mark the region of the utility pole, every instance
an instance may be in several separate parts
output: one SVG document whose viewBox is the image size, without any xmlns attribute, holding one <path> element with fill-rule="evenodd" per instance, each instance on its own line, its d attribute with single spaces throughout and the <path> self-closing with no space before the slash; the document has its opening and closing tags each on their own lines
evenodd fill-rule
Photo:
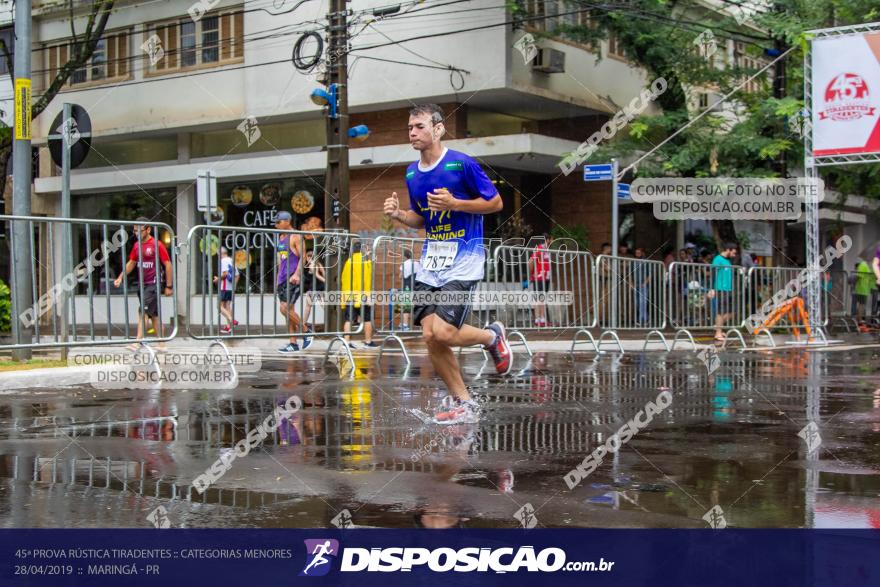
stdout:
<svg viewBox="0 0 880 587">
<path fill-rule="evenodd" d="M 348 149 L 347 58 L 348 45 L 347 0 L 330 0 L 328 9 L 326 85 L 331 96 L 326 124 L 327 154 L 327 166 L 325 176 L 325 229 L 346 232 L 350 231 L 349 196 L 349 153 Z M 340 291 L 342 268 L 351 244 L 347 242 L 330 247 L 336 256 L 332 267 L 327 265 L 325 276 L 327 291 Z M 338 304 L 327 304 L 325 323 L 330 330 L 342 331 L 342 316 Z"/>
<path fill-rule="evenodd" d="M 347 96 L 347 62 L 348 40 L 347 7 L 348 0 L 330 0 L 328 15 L 327 84 L 328 88 L 336 87 L 336 105 L 330 107 L 331 114 L 327 118 L 326 125 L 327 147 L 327 167 L 325 177 L 325 192 L 331 200 L 325 203 L 325 226 L 330 229 L 350 230 L 349 169 L 348 134 L 349 122 Z"/>
<path fill-rule="evenodd" d="M 13 214 L 17 216 L 31 216 L 32 157 L 31 142 L 31 0 L 17 0 L 15 4 L 15 47 L 14 51 L 15 123 L 13 142 Z M 26 221 L 11 222 L 12 262 L 11 269 L 14 286 L 12 293 L 12 323 L 14 342 L 18 345 L 31 343 L 31 334 L 24 327 L 19 317 L 29 304 L 32 294 L 32 242 Z M 31 359 L 31 349 L 18 346 L 13 351 L 13 358 L 18 361 Z"/>
</svg>

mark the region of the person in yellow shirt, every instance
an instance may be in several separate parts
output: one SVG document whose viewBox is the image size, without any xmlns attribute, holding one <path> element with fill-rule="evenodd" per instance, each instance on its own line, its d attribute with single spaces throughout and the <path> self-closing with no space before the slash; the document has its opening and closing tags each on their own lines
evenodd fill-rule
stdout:
<svg viewBox="0 0 880 587">
<path fill-rule="evenodd" d="M 359 241 L 352 244 L 352 254 L 345 262 L 341 275 L 341 285 L 342 299 L 340 306 L 345 309 L 345 320 L 342 331 L 350 334 L 352 322 L 362 317 L 364 324 L 365 347 L 378 347 L 376 343 L 372 341 L 372 308 L 364 297 L 370 295 L 372 290 L 372 261 L 362 251 L 362 246 Z M 350 342 L 350 337 L 347 333 L 344 338 L 350 348 L 356 348 L 354 344 Z"/>
</svg>

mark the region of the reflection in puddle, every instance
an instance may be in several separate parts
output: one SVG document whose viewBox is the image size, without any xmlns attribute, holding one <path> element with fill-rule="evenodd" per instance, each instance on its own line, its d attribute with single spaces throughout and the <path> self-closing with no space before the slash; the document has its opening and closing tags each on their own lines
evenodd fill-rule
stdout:
<svg viewBox="0 0 880 587">
<path fill-rule="evenodd" d="M 441 397 L 440 383 L 418 358 L 405 373 L 392 362 L 382 372 L 368 358 L 356 357 L 353 379 L 323 378 L 314 362 L 289 361 L 243 377 L 235 393 L 213 391 L 103 392 L 97 401 L 90 390 L 34 400 L 25 393 L 3 397 L 0 410 L 0 507 L 13 513 L 6 524 L 17 526 L 57 526 L 59 508 L 67 525 L 145 526 L 145 512 L 164 502 L 177 526 L 327 526 L 346 509 L 357 526 L 446 528 L 460 526 L 517 527 L 524 505 L 540 526 L 703 527 L 702 515 L 718 504 L 730 525 L 744 527 L 880 527 L 877 435 L 880 431 L 880 392 L 876 358 L 870 351 L 823 353 L 790 350 L 767 354 L 723 354 L 721 368 L 710 375 L 693 353 L 640 354 L 569 359 L 566 355 L 538 353 L 510 379 L 481 376 L 471 381 L 486 410 L 480 425 L 425 426 L 409 414 L 409 408 L 430 409 Z M 670 389 L 674 403 L 571 491 L 562 477 L 654 399 L 658 389 Z M 191 482 L 295 394 L 301 397 L 304 408 L 286 419 L 202 495 L 193 491 Z M 818 424 L 824 444 L 811 454 L 797 434 L 809 420 Z M 473 378 L 484 367 L 476 354 L 465 361 L 465 377 Z"/>
</svg>

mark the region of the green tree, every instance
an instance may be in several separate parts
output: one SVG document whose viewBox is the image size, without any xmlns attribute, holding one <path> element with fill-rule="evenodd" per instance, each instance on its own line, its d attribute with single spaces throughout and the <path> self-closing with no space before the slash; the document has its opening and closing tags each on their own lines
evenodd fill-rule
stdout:
<svg viewBox="0 0 880 587">
<path fill-rule="evenodd" d="M 82 33 L 77 34 L 74 19 L 74 0 L 67 0 L 66 4 L 69 10 L 71 37 L 70 59 L 62 66 L 43 94 L 34 101 L 31 108 L 31 116 L 34 120 L 41 114 L 67 82 L 73 73 L 85 65 L 92 56 L 98 43 L 103 35 L 116 0 L 93 0 L 89 7 L 85 27 Z M 0 129 L 0 194 L 4 194 L 7 178 L 5 171 L 12 152 L 12 129 L 3 125 Z M 0 54 L 6 62 L 11 79 L 15 79 L 13 62 L 9 50 L 4 41 L 0 38 Z M 42 7 L 47 8 L 48 3 L 44 3 Z M 64 6 L 60 1 L 58 6 Z"/>
<path fill-rule="evenodd" d="M 803 142 L 798 130 L 803 103 L 803 59 L 807 44 L 807 30 L 880 20 L 880 4 L 875 0 L 780 0 L 750 13 L 745 21 L 709 9 L 694 0 L 636 0 L 612 7 L 573 0 L 567 3 L 569 12 L 589 9 L 590 26 L 561 26 L 545 34 L 565 36 L 587 44 L 613 36 L 628 59 L 646 70 L 650 79 L 665 77 L 669 89 L 656 100 L 663 112 L 639 117 L 593 154 L 592 160 L 605 160 L 613 156 L 630 161 L 669 140 L 640 163 L 634 171 L 637 175 L 651 177 L 778 177 L 784 173 L 784 161 L 803 162 Z M 774 67 L 756 78 L 757 88 L 747 92 L 743 88 L 694 123 L 694 118 L 700 112 L 687 94 L 705 87 L 724 97 L 760 70 L 733 62 L 719 68 L 715 64 L 728 39 L 738 41 L 753 60 L 769 62 L 774 53 L 794 48 L 785 56 L 785 75 L 774 93 Z M 864 165 L 822 169 L 826 185 L 847 194 L 855 192 L 880 198 L 880 165 Z M 737 240 L 731 222 L 714 223 L 717 240 Z M 707 38 L 719 46 L 713 61 L 700 51 Z M 736 11 L 748 2 L 727 2 L 728 9 Z M 528 18 L 521 4 L 516 5 L 513 12 Z"/>
</svg>

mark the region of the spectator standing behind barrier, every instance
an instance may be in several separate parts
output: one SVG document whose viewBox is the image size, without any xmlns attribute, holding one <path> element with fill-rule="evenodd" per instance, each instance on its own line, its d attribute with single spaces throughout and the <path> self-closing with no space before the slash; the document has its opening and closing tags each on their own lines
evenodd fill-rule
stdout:
<svg viewBox="0 0 880 587">
<path fill-rule="evenodd" d="M 663 252 L 663 261 L 665 269 L 668 270 L 670 265 L 676 260 L 675 253 L 675 249 L 672 247 L 667 247 Z"/>
<path fill-rule="evenodd" d="M 293 334 L 297 331 L 302 331 L 302 322 L 295 310 L 295 303 L 300 295 L 301 268 L 299 263 L 303 249 L 303 240 L 300 235 L 284 234 L 279 234 L 276 240 L 277 275 L 276 280 L 276 293 L 279 299 L 279 311 L 285 318 L 290 336 L 289 343 L 278 350 L 283 354 L 298 352 L 300 348 Z M 292 215 L 288 212 L 282 211 L 277 213 L 275 224 L 277 230 L 291 230 Z M 303 350 L 309 347 L 312 341 L 311 336 L 303 339 Z"/>
<path fill-rule="evenodd" d="M 412 258 L 413 256 L 412 250 L 408 248 L 404 248 L 403 252 L 404 260 L 400 268 L 402 283 L 402 292 L 413 292 L 414 286 L 415 276 L 421 268 L 421 264 Z M 412 304 L 408 302 L 401 303 L 401 322 L 400 326 L 401 330 L 406 331 L 410 330 L 410 321 Z"/>
<path fill-rule="evenodd" d="M 648 301 L 648 287 L 650 280 L 647 261 L 643 247 L 637 247 L 634 252 L 635 256 L 634 266 L 632 271 L 637 314 L 636 319 L 636 326 L 642 327 L 646 325 L 648 321 L 647 303 Z"/>
<path fill-rule="evenodd" d="M 309 324 L 313 323 L 311 316 L 312 311 L 316 303 L 319 303 L 323 292 L 325 291 L 325 284 L 326 280 L 324 268 L 314 250 L 306 251 L 303 273 L 303 289 L 305 297 L 305 306 L 303 316 L 303 321 L 307 332 L 311 333 L 313 330 Z"/>
<path fill-rule="evenodd" d="M 875 281 L 871 269 L 865 261 L 860 259 L 856 266 L 856 276 L 854 292 L 855 292 L 855 312 L 856 319 L 860 322 L 864 319 L 867 306 L 872 290 L 875 286 Z"/>
<path fill-rule="evenodd" d="M 352 323 L 362 318 L 364 322 L 365 347 L 378 347 L 372 340 L 372 325 L 371 306 L 363 299 L 371 294 L 372 274 L 372 262 L 365 259 L 360 242 L 354 242 L 352 246 L 352 253 L 343 266 L 341 277 L 342 300 L 340 306 L 345 310 L 345 321 L 343 327 L 344 337 L 347 345 L 351 348 L 357 347 L 349 341 Z"/>
<path fill-rule="evenodd" d="M 166 285 L 163 292 L 164 295 L 171 295 L 173 274 L 170 257 L 163 243 L 156 241 L 152 234 L 152 227 L 146 225 L 138 224 L 133 227 L 133 231 L 138 240 L 133 247 L 123 273 L 118 276 L 114 282 L 115 287 L 119 288 L 123 279 L 137 267 L 139 268 L 138 275 L 143 277 L 142 287 L 137 287 L 139 298 L 141 295 L 137 332 L 137 340 L 143 339 L 147 316 L 151 319 L 152 324 L 158 338 L 162 337 L 162 325 L 159 321 L 159 308 L 160 298 L 158 294 L 158 286 L 162 280 L 156 262 L 157 254 L 164 272 Z M 145 217 L 137 217 L 136 222 L 149 222 Z"/>
<path fill-rule="evenodd" d="M 240 275 L 234 264 L 225 247 L 220 247 L 220 254 L 218 275 L 213 276 L 213 281 L 215 284 L 219 282 L 219 310 L 221 314 L 226 320 L 228 324 L 221 328 L 221 333 L 230 333 L 233 325 L 238 325 L 238 321 L 234 320 L 232 312 L 232 300 L 234 291 L 238 283 Z"/>
<path fill-rule="evenodd" d="M 551 277 L 551 264 L 550 255 L 547 251 L 549 245 L 552 241 L 548 233 L 541 234 L 545 242 L 538 244 L 535 250 L 530 256 L 528 263 L 529 271 L 529 280 L 533 286 L 535 292 L 540 295 L 548 291 Z M 535 325 L 540 327 L 547 326 L 546 313 L 546 307 L 544 303 L 539 301 L 535 305 Z"/>
<path fill-rule="evenodd" d="M 722 245 L 722 249 L 712 261 L 714 276 L 714 284 L 713 289 L 709 291 L 708 296 L 714 299 L 716 304 L 715 340 L 723 342 L 724 338 L 722 329 L 727 320 L 733 316 L 733 269 L 730 259 L 736 255 L 737 245 L 731 242 L 727 242 Z"/>
</svg>

